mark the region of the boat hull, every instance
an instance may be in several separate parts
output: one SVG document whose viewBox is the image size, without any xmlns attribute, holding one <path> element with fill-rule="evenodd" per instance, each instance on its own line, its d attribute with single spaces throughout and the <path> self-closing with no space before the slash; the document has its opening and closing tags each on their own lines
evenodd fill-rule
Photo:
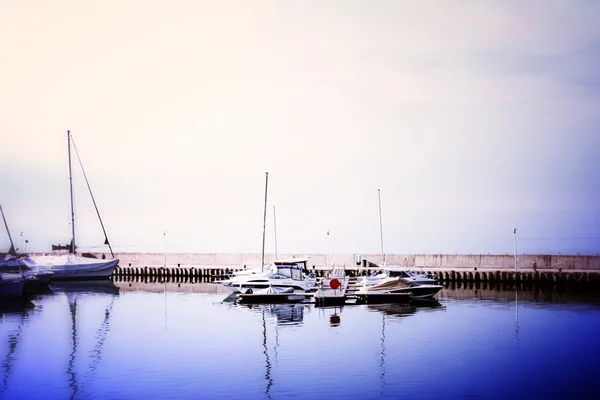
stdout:
<svg viewBox="0 0 600 400">
<path fill-rule="evenodd" d="M 233 293 L 245 293 L 248 289 L 252 289 L 252 291 L 255 291 L 268 288 L 269 287 L 275 285 L 282 288 L 291 288 L 296 291 L 304 292 L 309 290 L 314 287 L 313 283 L 305 285 L 295 282 L 270 281 L 266 280 L 261 282 L 231 283 L 224 283 L 222 284 L 225 288 Z"/>
<path fill-rule="evenodd" d="M 3 276 L 0 280 L 0 298 L 14 298 L 19 297 L 23 295 L 24 285 L 24 279 L 20 278 L 15 278 Z"/>
<path fill-rule="evenodd" d="M 414 299 L 430 299 L 434 297 L 443 287 L 442 285 L 434 285 L 424 284 L 422 285 L 412 286 L 404 290 L 411 293 L 411 297 Z"/>
<path fill-rule="evenodd" d="M 237 295 L 240 303 L 245 303 L 268 304 L 287 303 L 297 303 L 303 301 L 308 298 L 304 294 L 286 293 L 258 294 L 256 293 L 248 294 L 250 293 L 241 293 Z M 312 295 L 308 297 L 309 298 L 312 297 Z"/>
<path fill-rule="evenodd" d="M 389 303 L 410 304 L 412 297 L 410 293 L 379 293 L 375 292 L 373 293 L 356 294 L 357 303 L 362 304 L 374 304 Z"/>
</svg>

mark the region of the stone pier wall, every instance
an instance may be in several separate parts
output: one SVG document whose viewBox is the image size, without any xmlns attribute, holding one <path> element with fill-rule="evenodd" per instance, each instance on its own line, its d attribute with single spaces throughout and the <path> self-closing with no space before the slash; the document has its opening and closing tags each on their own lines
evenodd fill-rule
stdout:
<svg viewBox="0 0 600 400">
<path fill-rule="evenodd" d="M 194 266 L 204 268 L 244 268 L 259 268 L 261 263 L 261 254 L 239 253 L 166 253 L 118 253 L 114 256 L 120 259 L 120 265 L 136 267 L 169 265 L 174 266 Z M 472 269 L 514 270 L 514 255 L 444 254 L 385 254 L 385 264 L 420 269 L 451 269 L 455 270 Z M 517 258 L 517 270 L 524 270 L 533 269 L 534 265 L 539 270 L 560 270 L 600 271 L 600 255 L 529 255 L 519 254 Z M 364 264 L 363 260 L 376 265 L 382 265 L 382 256 L 378 254 L 279 254 L 277 259 L 308 257 L 308 268 L 322 269 L 332 265 L 346 265 L 350 270 Z M 265 254 L 265 263 L 269 263 L 275 259 L 274 254 Z M 103 255 L 97 254 L 98 258 Z"/>
</svg>

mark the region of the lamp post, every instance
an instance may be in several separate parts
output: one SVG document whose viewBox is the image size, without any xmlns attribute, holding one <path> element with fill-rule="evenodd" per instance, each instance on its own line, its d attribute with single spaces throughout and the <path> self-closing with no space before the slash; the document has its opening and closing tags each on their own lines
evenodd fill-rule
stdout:
<svg viewBox="0 0 600 400">
<path fill-rule="evenodd" d="M 166 269 L 166 229 L 163 234 L 164 238 L 164 258 L 163 260 L 164 266 Z"/>
<path fill-rule="evenodd" d="M 329 268 L 328 260 L 328 256 L 330 251 L 330 244 L 329 242 L 330 230 L 327 230 L 327 244 L 326 242 L 327 248 L 325 256 L 325 267 L 328 268 Z"/>
<path fill-rule="evenodd" d="M 516 272 L 517 270 L 517 235 L 516 237 L 517 232 L 517 228 L 514 228 L 513 232 L 514 234 L 514 268 Z"/>
<path fill-rule="evenodd" d="M 275 256 L 275 260 L 277 260 L 278 259 L 277 242 L 276 220 L 276 213 L 275 204 L 273 207 L 273 211 L 274 229 L 274 234 Z"/>
</svg>

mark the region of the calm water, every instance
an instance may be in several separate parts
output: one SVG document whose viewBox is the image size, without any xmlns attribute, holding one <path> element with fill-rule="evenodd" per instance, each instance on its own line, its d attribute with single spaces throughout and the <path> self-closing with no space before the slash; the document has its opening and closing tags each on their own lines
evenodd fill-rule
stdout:
<svg viewBox="0 0 600 400">
<path fill-rule="evenodd" d="M 0 322 L 0 399 L 213 399 L 370 399 L 374 398 L 463 399 L 529 399 L 600 398 L 600 297 L 562 295 L 557 293 L 445 289 L 438 294 L 438 302 L 420 307 L 355 305 L 335 308 L 316 308 L 311 305 L 243 306 L 223 301 L 227 294 L 213 284 L 152 284 L 107 282 L 93 285 L 73 284 L 52 287 L 52 292 L 40 295 L 24 310 L 2 302 Z"/>
</svg>

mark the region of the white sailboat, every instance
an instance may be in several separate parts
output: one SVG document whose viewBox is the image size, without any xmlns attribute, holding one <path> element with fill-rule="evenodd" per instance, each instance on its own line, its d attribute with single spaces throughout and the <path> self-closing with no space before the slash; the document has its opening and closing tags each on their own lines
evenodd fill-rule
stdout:
<svg viewBox="0 0 600 400">
<path fill-rule="evenodd" d="M 115 258 L 111 247 L 101 218 L 82 164 L 71 136 L 70 131 L 67 130 L 70 191 L 71 207 L 71 217 L 72 235 L 70 245 L 62 247 L 60 246 L 53 246 L 54 249 L 66 248 L 70 252 L 67 254 L 45 255 L 39 256 L 32 256 L 27 259 L 28 266 L 35 266 L 43 268 L 49 268 L 56 273 L 53 279 L 90 279 L 107 278 L 111 276 L 115 268 L 119 264 L 119 259 Z M 76 251 L 74 211 L 71 159 L 71 151 L 72 143 L 78 158 L 78 159 L 95 208 L 103 230 L 105 238 L 104 244 L 109 246 L 110 251 L 113 258 L 109 260 L 77 256 Z"/>
</svg>

